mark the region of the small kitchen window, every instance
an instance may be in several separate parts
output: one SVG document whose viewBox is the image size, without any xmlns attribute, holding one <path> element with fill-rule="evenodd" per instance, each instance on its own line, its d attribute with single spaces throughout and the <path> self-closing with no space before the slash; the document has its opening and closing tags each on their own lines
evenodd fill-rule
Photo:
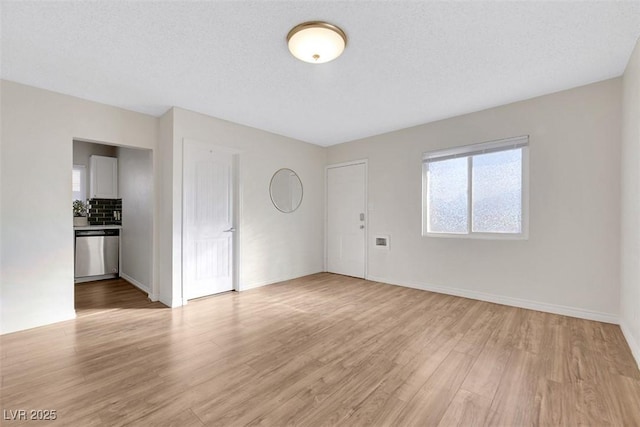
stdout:
<svg viewBox="0 0 640 427">
<path fill-rule="evenodd" d="M 72 176 L 72 201 L 77 200 L 86 201 L 86 183 L 87 179 L 86 174 L 86 166 L 82 165 L 73 165 Z"/>
<path fill-rule="evenodd" d="M 423 154 L 423 236 L 504 239 L 526 239 L 528 232 L 528 135 L 449 149 L 428 152 Z"/>
</svg>

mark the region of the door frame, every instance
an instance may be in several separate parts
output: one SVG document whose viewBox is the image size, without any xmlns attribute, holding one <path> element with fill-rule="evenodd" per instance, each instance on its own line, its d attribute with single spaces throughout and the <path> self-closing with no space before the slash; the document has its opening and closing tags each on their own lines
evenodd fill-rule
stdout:
<svg viewBox="0 0 640 427">
<path fill-rule="evenodd" d="M 232 277 L 232 291 L 240 291 L 240 259 L 241 255 L 240 244 L 240 237 L 241 229 L 240 225 L 242 205 L 240 174 L 242 150 L 224 146 L 218 145 L 214 143 L 190 138 L 183 138 L 181 166 L 181 186 L 180 225 L 180 296 L 182 305 L 187 305 L 188 301 L 184 286 L 184 250 L 185 242 L 184 211 L 185 193 L 184 189 L 185 181 L 184 173 L 185 146 L 188 144 L 198 144 L 205 145 L 212 150 L 232 155 L 233 174 L 232 175 L 233 183 L 232 194 L 233 226 L 235 229 L 232 239 L 233 248 Z"/>
<path fill-rule="evenodd" d="M 158 163 L 160 160 L 158 147 L 153 147 L 139 146 L 104 140 L 73 136 L 71 139 L 71 164 L 75 166 L 73 162 L 73 146 L 75 141 L 85 143 L 110 146 L 117 149 L 121 148 L 141 151 L 149 153 L 151 162 L 151 214 L 150 216 L 151 228 L 150 248 L 151 260 L 149 268 L 149 278 L 150 282 L 146 285 L 130 277 L 122 272 L 122 234 L 120 235 L 119 244 L 119 276 L 123 278 L 142 291 L 146 293 L 148 298 L 154 302 L 159 301 L 160 292 L 159 275 L 158 269 L 159 261 L 158 249 L 159 235 L 159 219 L 160 215 L 158 207 L 158 203 L 160 194 L 160 186 L 158 172 L 159 168 Z M 88 167 L 85 166 L 84 177 L 85 175 L 85 190 L 88 185 L 90 180 Z M 75 261 L 75 235 L 74 233 L 73 253 L 74 263 Z M 75 307 L 76 301 L 75 294 L 72 299 L 74 308 L 73 312 L 76 313 Z M 73 286 L 76 284 L 75 279 L 71 281 Z M 72 276 L 74 276 L 74 272 L 72 268 Z M 72 232 L 76 230 L 72 228 Z"/>
<path fill-rule="evenodd" d="M 325 165 L 324 182 L 324 212 L 324 272 L 328 271 L 328 201 L 328 173 L 329 169 L 343 167 L 353 166 L 363 164 L 365 172 L 364 183 L 365 222 L 364 251 L 364 279 L 368 280 L 368 259 L 369 225 L 370 225 L 368 197 L 368 159 L 362 159 L 351 161 Z"/>
</svg>

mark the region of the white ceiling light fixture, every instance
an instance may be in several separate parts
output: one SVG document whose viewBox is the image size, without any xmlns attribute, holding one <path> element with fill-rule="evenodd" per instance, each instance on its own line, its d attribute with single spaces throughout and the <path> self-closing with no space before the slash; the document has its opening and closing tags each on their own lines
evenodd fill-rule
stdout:
<svg viewBox="0 0 640 427">
<path fill-rule="evenodd" d="M 291 29 L 287 36 L 288 47 L 293 56 L 305 62 L 317 64 L 328 62 L 335 59 L 340 56 L 346 47 L 347 39 L 346 35 L 343 30 L 329 23 L 318 21 L 310 21 L 298 25 Z"/>
</svg>

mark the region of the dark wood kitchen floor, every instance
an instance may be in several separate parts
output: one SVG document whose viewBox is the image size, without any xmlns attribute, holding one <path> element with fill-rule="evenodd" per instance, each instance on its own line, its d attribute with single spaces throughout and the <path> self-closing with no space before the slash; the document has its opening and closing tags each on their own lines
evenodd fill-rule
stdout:
<svg viewBox="0 0 640 427">
<path fill-rule="evenodd" d="M 166 308 L 163 304 L 156 302 L 152 302 L 147 298 L 147 294 L 120 277 L 119 279 L 105 280 L 75 284 L 75 303 L 76 315 L 79 317 L 120 309 L 155 308 Z"/>
<path fill-rule="evenodd" d="M 618 326 L 555 315 L 323 273 L 240 293 L 232 292 L 193 301 L 181 308 L 169 309 L 146 301 L 145 295 L 117 280 L 91 289 L 78 286 L 78 319 L 1 336 L 1 372 L 0 404 L 3 410 L 56 410 L 56 425 L 88 426 L 109 425 L 241 426 L 245 425 L 356 426 L 543 426 L 640 426 L 640 373 Z M 20 425 L 22 421 L 3 421 L 3 426 Z M 35 420 L 34 425 L 51 424 Z"/>
</svg>

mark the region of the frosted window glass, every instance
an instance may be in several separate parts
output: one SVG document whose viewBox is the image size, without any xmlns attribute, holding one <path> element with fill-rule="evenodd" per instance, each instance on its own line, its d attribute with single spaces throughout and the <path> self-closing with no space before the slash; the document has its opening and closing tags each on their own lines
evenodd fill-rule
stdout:
<svg viewBox="0 0 640 427">
<path fill-rule="evenodd" d="M 84 168 L 74 167 L 72 171 L 72 200 L 85 200 L 85 189 L 84 176 Z"/>
<path fill-rule="evenodd" d="M 79 192 L 81 189 L 81 171 L 79 170 L 73 170 L 72 181 L 72 191 L 75 192 Z"/>
<path fill-rule="evenodd" d="M 522 148 L 472 156 L 472 232 L 501 233 L 522 233 Z"/>
<path fill-rule="evenodd" d="M 468 233 L 468 162 L 467 157 L 447 160 L 437 161 L 428 163 L 427 180 L 428 231 L 434 233 Z"/>
</svg>

